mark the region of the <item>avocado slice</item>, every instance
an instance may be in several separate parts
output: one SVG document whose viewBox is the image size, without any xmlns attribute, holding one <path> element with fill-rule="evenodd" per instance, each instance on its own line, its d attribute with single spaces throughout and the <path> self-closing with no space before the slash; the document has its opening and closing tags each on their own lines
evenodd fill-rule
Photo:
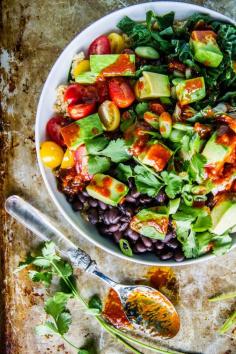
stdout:
<svg viewBox="0 0 236 354">
<path fill-rule="evenodd" d="M 162 171 L 165 167 L 167 163 L 172 155 L 172 151 L 167 147 L 163 144 L 159 142 L 154 142 L 156 143 L 148 143 L 141 153 L 139 154 L 138 158 L 142 163 L 152 167 L 158 172 Z"/>
<path fill-rule="evenodd" d="M 215 68 L 219 66 L 223 58 L 223 55 L 216 41 L 217 36 L 215 32 L 208 30 L 204 31 L 193 31 L 191 35 L 190 41 L 190 45 L 193 51 L 194 55 L 194 59 L 199 62 L 208 67 L 212 67 Z"/>
<path fill-rule="evenodd" d="M 236 225 L 236 217 L 235 219 L 236 211 L 236 201 L 234 201 L 230 199 L 223 199 L 225 200 L 220 200 L 213 208 L 211 212 L 212 222 L 212 227 L 210 230 L 213 234 L 221 235 Z"/>
<path fill-rule="evenodd" d="M 169 97 L 171 96 L 170 89 L 170 85 L 168 76 L 156 73 L 151 72 L 143 71 L 143 76 L 136 82 L 135 87 L 135 93 L 137 98 L 140 99 L 150 99 L 162 97 Z"/>
<path fill-rule="evenodd" d="M 108 175 L 100 174 L 95 174 L 89 185 L 85 188 L 90 196 L 103 202 L 109 205 L 116 206 L 128 192 L 128 187 L 123 183 Z"/>
<path fill-rule="evenodd" d="M 65 143 L 68 148 L 72 150 L 76 150 L 76 148 L 87 140 L 88 140 L 94 137 L 103 133 L 103 127 L 98 114 L 96 113 L 76 121 L 62 128 L 61 129 L 61 133 L 63 137 Z"/>
<path fill-rule="evenodd" d="M 85 72 L 78 75 L 75 79 L 76 82 L 82 84 L 92 84 L 96 82 L 99 75 L 98 73 L 94 73 L 90 71 L 86 72 Z"/>
<path fill-rule="evenodd" d="M 228 146 L 220 144 L 217 143 L 217 132 L 215 132 L 208 141 L 205 146 L 202 152 L 202 155 L 206 157 L 207 161 L 206 165 L 212 164 L 216 164 L 221 163 L 219 164 L 224 164 L 224 161 L 228 155 L 232 152 L 232 146 Z"/>
<path fill-rule="evenodd" d="M 130 223 L 130 228 L 135 231 L 147 237 L 155 239 L 163 240 L 167 232 L 169 219 L 168 212 L 166 208 L 165 209 L 160 207 L 155 207 L 147 209 L 143 209 L 137 214 L 133 217 Z"/>
<path fill-rule="evenodd" d="M 90 67 L 92 72 L 102 74 L 106 77 L 115 76 L 134 76 L 135 74 L 135 55 L 133 54 L 101 54 L 99 55 L 90 55 Z"/>
<path fill-rule="evenodd" d="M 191 79 L 187 80 L 181 80 L 176 86 L 176 93 L 179 103 L 182 105 L 190 104 L 190 103 L 198 101 L 202 99 L 206 96 L 205 84 L 203 76 Z"/>
</svg>

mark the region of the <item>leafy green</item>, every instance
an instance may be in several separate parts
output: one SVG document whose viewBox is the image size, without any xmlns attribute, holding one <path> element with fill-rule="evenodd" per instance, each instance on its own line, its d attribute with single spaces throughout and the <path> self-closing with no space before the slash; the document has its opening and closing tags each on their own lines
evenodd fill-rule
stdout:
<svg viewBox="0 0 236 354">
<path fill-rule="evenodd" d="M 49 286 L 51 284 L 52 278 L 52 272 L 40 272 L 32 270 L 30 270 L 29 273 L 29 277 L 35 282 L 40 282 L 40 281 L 44 283 L 46 285 L 44 286 Z"/>
<path fill-rule="evenodd" d="M 133 46 L 135 47 L 135 46 L 147 44 L 150 40 L 151 36 L 150 32 L 145 25 L 132 20 L 127 16 L 124 17 L 124 18 L 120 20 L 117 26 L 121 31 L 127 34 L 130 38 Z"/>
<path fill-rule="evenodd" d="M 228 233 L 219 236 L 215 236 L 213 239 L 213 253 L 218 256 L 221 255 L 225 254 L 232 246 L 232 237 L 227 234 Z"/>
<path fill-rule="evenodd" d="M 124 113 L 121 117 L 121 121 L 120 128 L 121 132 L 124 132 L 131 126 L 136 122 L 137 118 L 136 114 L 133 109 L 130 109 Z"/>
<path fill-rule="evenodd" d="M 116 172 L 117 178 L 125 182 L 127 182 L 128 179 L 133 176 L 133 173 L 131 167 L 128 165 L 126 165 L 122 163 L 120 163 L 116 168 Z"/>
<path fill-rule="evenodd" d="M 135 108 L 136 113 L 141 116 L 142 115 L 147 111 L 148 111 L 149 104 L 146 102 L 141 102 L 137 104 Z"/>
<path fill-rule="evenodd" d="M 86 142 L 86 149 L 88 154 L 96 155 L 97 154 L 107 146 L 109 142 L 109 140 L 104 137 L 100 136 L 101 137 L 96 137 Z"/>
<path fill-rule="evenodd" d="M 206 165 L 206 158 L 202 155 L 199 153 L 195 153 L 189 162 L 188 173 L 192 181 L 195 181 L 200 184 L 204 179 L 204 173 L 205 175 L 204 167 L 205 163 Z"/>
<path fill-rule="evenodd" d="M 120 139 L 115 140 L 111 140 L 107 147 L 103 150 L 98 153 L 102 155 L 108 157 L 114 162 L 118 163 L 124 161 L 129 160 L 131 157 L 128 152 L 128 147 L 124 139 L 118 138 Z"/>
<path fill-rule="evenodd" d="M 91 155 L 88 160 L 88 168 L 89 174 L 103 173 L 104 172 L 110 169 L 111 164 L 109 159 L 106 157 L 95 156 Z"/>
<path fill-rule="evenodd" d="M 183 182 L 182 178 L 178 176 L 175 172 L 171 172 L 163 171 L 161 174 L 161 176 L 166 186 L 165 189 L 165 191 L 169 198 L 173 199 L 175 198 L 177 194 L 181 193 Z"/>
<path fill-rule="evenodd" d="M 161 65 L 146 65 L 140 66 L 138 70 L 136 70 L 135 77 L 138 78 L 141 76 L 142 76 L 143 71 L 156 72 L 154 73 L 164 74 L 168 74 L 167 65 L 163 64 L 159 64 Z"/>
<path fill-rule="evenodd" d="M 198 216 L 194 224 L 193 225 L 192 229 L 197 232 L 203 232 L 211 228 L 212 224 L 212 220 L 210 215 L 206 215 L 204 216 Z"/>
<path fill-rule="evenodd" d="M 89 300 L 88 305 L 88 310 L 90 310 L 86 312 L 89 312 L 91 314 L 96 315 L 101 313 L 102 311 L 102 303 L 100 297 L 96 294 L 92 296 Z"/>
<path fill-rule="evenodd" d="M 149 173 L 147 173 L 147 170 L 142 166 L 136 166 L 134 170 L 135 172 L 134 178 L 136 187 L 139 192 L 142 193 L 146 194 L 151 197 L 152 197 L 156 196 L 162 187 L 163 185 L 153 174 Z"/>
</svg>

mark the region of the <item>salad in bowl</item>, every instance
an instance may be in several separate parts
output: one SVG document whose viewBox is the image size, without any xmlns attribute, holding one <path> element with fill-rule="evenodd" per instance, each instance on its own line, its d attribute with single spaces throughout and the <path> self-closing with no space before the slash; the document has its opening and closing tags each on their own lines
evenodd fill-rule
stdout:
<svg viewBox="0 0 236 354">
<path fill-rule="evenodd" d="M 75 212 L 79 212 L 87 222 L 93 224 L 102 236 L 115 243 L 126 256 L 151 253 L 163 261 L 171 260 L 179 262 L 211 252 L 217 255 L 225 253 L 232 247 L 232 234 L 236 228 L 236 31 L 235 25 L 213 19 L 207 14 L 196 13 L 181 21 L 176 21 L 174 11 L 161 16 L 149 10 L 143 22 L 137 22 L 125 15 L 117 24 L 117 30 L 101 35 L 88 44 L 87 50 L 80 52 L 73 58 L 67 82 L 57 87 L 57 96 L 54 106 L 54 113 L 46 125 L 47 140 L 41 143 L 40 158 L 44 165 L 52 170 L 57 180 L 58 190 L 63 193 Z"/>
</svg>

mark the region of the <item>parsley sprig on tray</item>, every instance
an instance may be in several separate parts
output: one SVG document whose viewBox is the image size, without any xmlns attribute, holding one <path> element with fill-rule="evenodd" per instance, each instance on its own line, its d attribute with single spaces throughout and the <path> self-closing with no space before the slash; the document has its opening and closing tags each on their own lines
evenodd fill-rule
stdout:
<svg viewBox="0 0 236 354">
<path fill-rule="evenodd" d="M 55 334 L 59 336 L 76 350 L 78 350 L 78 354 L 95 354 L 96 351 L 93 344 L 88 345 L 83 348 L 79 348 L 66 337 L 70 327 L 72 320 L 70 312 L 67 306 L 69 299 L 73 298 L 79 301 L 83 306 L 87 314 L 93 315 L 104 330 L 109 333 L 122 344 L 133 353 L 142 354 L 139 350 L 132 346 L 137 345 L 157 353 L 164 354 L 181 354 L 181 352 L 157 346 L 147 344 L 136 338 L 132 335 L 114 327 L 105 320 L 102 315 L 102 302 L 99 296 L 95 294 L 87 301 L 82 297 L 76 286 L 72 266 L 66 261 L 61 258 L 56 252 L 55 245 L 51 242 L 46 242 L 42 248 L 40 254 L 35 257 L 30 256 L 23 262 L 19 266 L 16 271 L 17 272 L 31 265 L 28 273 L 31 279 L 35 282 L 42 282 L 47 288 L 51 283 L 54 276 L 59 280 L 60 290 L 46 300 L 44 308 L 46 313 L 50 319 L 35 328 L 38 335 L 50 335 Z M 31 270 L 33 265 L 36 270 Z"/>
</svg>

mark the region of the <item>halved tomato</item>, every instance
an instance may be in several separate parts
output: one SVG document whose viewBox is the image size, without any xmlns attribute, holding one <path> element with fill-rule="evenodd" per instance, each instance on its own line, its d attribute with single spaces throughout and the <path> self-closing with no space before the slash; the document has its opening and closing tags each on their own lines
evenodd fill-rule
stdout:
<svg viewBox="0 0 236 354">
<path fill-rule="evenodd" d="M 82 91 L 83 87 L 79 84 L 70 84 L 66 89 L 64 95 L 64 101 L 68 103 L 69 104 L 74 104 L 80 101 L 82 97 Z"/>
<path fill-rule="evenodd" d="M 100 104 L 109 99 L 108 85 L 107 81 L 97 81 L 95 85 L 96 85 L 98 100 L 98 101 Z"/>
<path fill-rule="evenodd" d="M 63 138 L 61 134 L 61 127 L 62 127 L 68 124 L 68 120 L 62 116 L 58 115 L 56 115 L 49 120 L 46 127 L 46 131 L 50 139 L 56 143 L 61 146 L 65 146 Z"/>
<path fill-rule="evenodd" d="M 90 44 L 88 52 L 88 55 L 99 54 L 111 54 L 111 49 L 109 40 L 107 36 L 103 35 L 97 38 Z"/>
<path fill-rule="evenodd" d="M 120 77 L 121 78 L 112 78 L 109 82 L 109 94 L 111 98 L 119 108 L 125 108 L 129 106 L 134 102 L 135 98 L 134 92 L 133 91 L 131 87 L 125 79 Z"/>
<path fill-rule="evenodd" d="M 88 169 L 88 157 L 86 147 L 85 145 L 80 145 L 76 150 L 74 155 L 76 172 L 78 173 L 83 181 L 89 181 L 92 179 L 92 175 L 89 174 Z"/>
<path fill-rule="evenodd" d="M 68 106 L 68 113 L 69 117 L 75 120 L 77 120 L 85 117 L 93 113 L 96 107 L 96 103 L 94 102 L 92 103 L 86 103 L 78 104 L 76 105 L 72 104 Z"/>
</svg>

